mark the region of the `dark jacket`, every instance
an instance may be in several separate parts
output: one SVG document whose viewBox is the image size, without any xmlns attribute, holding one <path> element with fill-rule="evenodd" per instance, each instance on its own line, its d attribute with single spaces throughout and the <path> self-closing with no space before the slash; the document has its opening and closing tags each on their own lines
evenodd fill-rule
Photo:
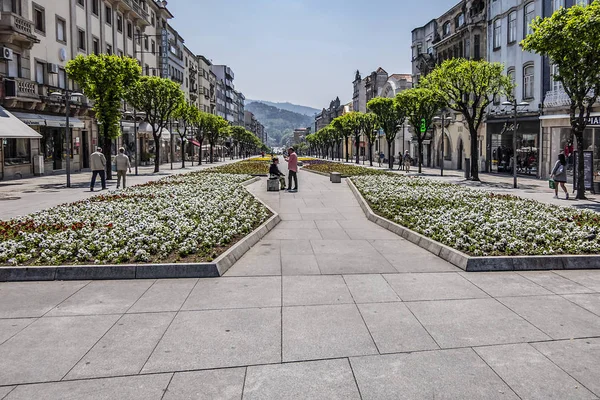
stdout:
<svg viewBox="0 0 600 400">
<path fill-rule="evenodd" d="M 269 174 L 274 175 L 281 176 L 285 175 L 278 169 L 278 166 L 274 163 L 273 163 L 270 165 Z"/>
</svg>

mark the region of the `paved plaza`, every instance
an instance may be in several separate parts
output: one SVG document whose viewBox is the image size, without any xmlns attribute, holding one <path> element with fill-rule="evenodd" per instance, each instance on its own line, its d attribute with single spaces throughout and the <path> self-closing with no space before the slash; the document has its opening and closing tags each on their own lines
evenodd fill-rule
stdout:
<svg viewBox="0 0 600 400">
<path fill-rule="evenodd" d="M 467 273 L 366 220 L 346 183 L 333 184 L 325 177 L 304 171 L 299 172 L 299 193 L 267 192 L 264 179 L 248 188 L 280 214 L 283 221 L 220 278 L 164 280 L 0 283 L 0 399 L 317 399 L 598 399 L 600 393 L 600 270 L 488 273 Z"/>
</svg>

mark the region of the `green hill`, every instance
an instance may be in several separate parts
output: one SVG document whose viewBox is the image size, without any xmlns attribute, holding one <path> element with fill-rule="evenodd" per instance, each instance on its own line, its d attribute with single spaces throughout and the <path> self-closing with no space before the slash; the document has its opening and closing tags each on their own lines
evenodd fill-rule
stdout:
<svg viewBox="0 0 600 400">
<path fill-rule="evenodd" d="M 264 125 L 268 135 L 269 141 L 269 145 L 276 146 L 284 146 L 287 139 L 293 134 L 293 130 L 297 128 L 306 128 L 314 125 L 314 118 L 298 113 L 285 110 L 259 102 L 254 102 L 246 105 L 245 109 L 253 113 L 257 119 Z"/>
</svg>

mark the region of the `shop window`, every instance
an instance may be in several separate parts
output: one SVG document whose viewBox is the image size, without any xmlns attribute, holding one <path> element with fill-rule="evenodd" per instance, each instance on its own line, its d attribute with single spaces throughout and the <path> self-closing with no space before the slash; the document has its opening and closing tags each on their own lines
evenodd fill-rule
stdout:
<svg viewBox="0 0 600 400">
<path fill-rule="evenodd" d="M 30 139 L 3 139 L 4 165 L 12 165 L 27 164 L 31 163 Z"/>
</svg>

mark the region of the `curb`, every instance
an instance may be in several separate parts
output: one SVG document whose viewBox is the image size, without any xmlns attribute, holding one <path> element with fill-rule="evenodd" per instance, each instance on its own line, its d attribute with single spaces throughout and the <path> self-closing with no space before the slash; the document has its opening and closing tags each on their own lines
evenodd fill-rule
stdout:
<svg viewBox="0 0 600 400">
<path fill-rule="evenodd" d="M 243 238 L 212 262 L 208 263 L 187 263 L 92 265 L 46 266 L 18 267 L 0 267 L 0 282 L 34 281 L 71 280 L 108 280 L 141 279 L 192 278 L 201 278 L 220 277 L 253 246 L 281 221 L 279 214 L 257 197 L 252 195 L 273 214 L 269 219 Z M 258 176 L 241 183 L 244 187 L 261 180 Z"/>
<path fill-rule="evenodd" d="M 600 269 L 600 255 L 568 255 L 546 256 L 506 256 L 474 257 L 445 245 L 377 215 L 373 211 L 350 179 L 345 179 L 358 202 L 367 219 L 409 241 L 456 266 L 468 272 L 547 270 L 599 269 Z"/>
</svg>

